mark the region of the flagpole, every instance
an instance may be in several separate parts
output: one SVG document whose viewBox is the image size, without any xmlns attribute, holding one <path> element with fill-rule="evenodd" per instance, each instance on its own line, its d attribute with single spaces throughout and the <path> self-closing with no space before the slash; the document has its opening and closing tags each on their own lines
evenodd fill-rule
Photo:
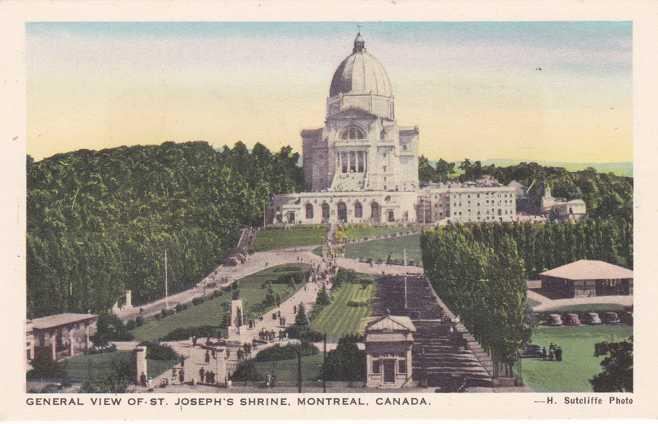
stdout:
<svg viewBox="0 0 658 424">
<path fill-rule="evenodd" d="M 168 285 L 167 266 L 167 250 L 165 249 L 164 259 L 165 277 L 165 309 L 169 310 L 168 303 Z"/>
</svg>

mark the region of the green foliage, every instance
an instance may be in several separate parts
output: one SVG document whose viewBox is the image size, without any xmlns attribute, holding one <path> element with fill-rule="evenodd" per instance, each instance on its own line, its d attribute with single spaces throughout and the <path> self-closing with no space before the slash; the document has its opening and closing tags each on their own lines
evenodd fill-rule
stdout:
<svg viewBox="0 0 658 424">
<path fill-rule="evenodd" d="M 253 360 L 248 360 L 240 363 L 235 372 L 231 376 L 232 381 L 259 381 L 264 379 L 263 375 L 259 373 L 257 369 Z"/>
<path fill-rule="evenodd" d="M 362 341 L 360 337 L 353 335 L 348 335 L 339 340 L 336 350 L 332 351 L 328 353 L 324 371 L 326 380 L 337 381 L 364 381 L 366 372 L 366 356 L 364 351 L 359 350 L 356 343 Z"/>
<path fill-rule="evenodd" d="M 297 357 L 297 352 L 301 345 L 301 352 L 302 356 L 306 356 L 318 354 L 319 350 L 314 345 L 304 342 L 300 345 L 287 345 L 283 346 L 277 345 L 271 347 L 260 351 L 256 354 L 255 361 L 259 362 L 270 361 L 278 361 L 298 358 Z"/>
<path fill-rule="evenodd" d="M 143 342 L 139 344 L 147 347 L 147 351 L 146 358 L 154 360 L 178 360 L 179 358 L 178 354 L 170 347 L 164 344 L 161 344 L 157 342 Z"/>
<path fill-rule="evenodd" d="M 42 349 L 38 351 L 35 359 L 31 361 L 32 369 L 27 372 L 27 378 L 54 378 L 59 379 L 66 378 L 67 374 L 66 369 L 63 363 L 53 360 L 51 351 L 48 349 Z"/>
<path fill-rule="evenodd" d="M 126 341 L 133 340 L 133 336 L 128 329 L 119 318 L 112 314 L 105 313 L 98 316 L 96 334 L 91 339 L 94 345 L 99 346 L 106 346 L 111 341 Z"/>
<path fill-rule="evenodd" d="M 129 384 L 134 382 L 136 371 L 136 365 L 134 360 L 118 359 L 113 359 L 110 365 L 110 371 L 99 381 L 93 381 L 85 380 L 81 386 L 80 393 L 123 393 L 127 392 Z"/>
<path fill-rule="evenodd" d="M 217 265 L 226 253 L 237 242 L 240 226 L 262 223 L 263 212 L 272 193 L 286 193 L 303 188 L 303 172 L 298 165 L 299 155 L 286 146 L 274 154 L 259 143 L 249 152 L 243 143 L 217 151 L 205 142 L 176 143 L 168 142 L 158 146 L 131 146 L 96 151 L 84 150 L 58 155 L 36 162 L 28 158 L 27 171 L 27 298 L 28 316 L 35 317 L 62 312 L 101 312 L 109 309 L 127 289 L 132 290 L 134 304 L 141 304 L 163 296 L 164 250 L 168 251 L 169 294 L 175 293 L 191 287 Z"/>
<path fill-rule="evenodd" d="M 592 387 L 595 392 L 633 392 L 633 338 L 632 337 L 622 342 L 603 342 L 601 348 L 595 355 L 596 357 L 605 356 L 601 364 L 603 371 L 590 380 Z"/>
<path fill-rule="evenodd" d="M 301 301 L 297 307 L 297 310 L 295 318 L 295 325 L 299 327 L 304 327 L 308 326 L 309 321 L 308 320 L 305 309 L 304 305 Z"/>
<path fill-rule="evenodd" d="M 462 226 L 444 227 L 423 234 L 421 241 L 426 274 L 438 294 L 454 312 L 459 315 L 466 326 L 478 340 L 492 355 L 501 372 L 511 376 L 511 366 L 516 359 L 516 353 L 530 337 L 530 324 L 526 310 L 527 298 L 527 289 L 524 266 L 513 238 L 503 234 L 490 245 L 474 240 Z"/>
<path fill-rule="evenodd" d="M 316 297 L 316 301 L 315 303 L 316 305 L 325 306 L 331 303 L 331 301 L 326 289 L 327 288 L 323 285 Z"/>
</svg>

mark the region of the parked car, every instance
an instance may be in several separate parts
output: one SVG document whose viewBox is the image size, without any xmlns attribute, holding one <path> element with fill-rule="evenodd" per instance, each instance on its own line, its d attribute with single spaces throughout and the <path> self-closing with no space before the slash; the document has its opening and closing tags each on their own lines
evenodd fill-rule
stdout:
<svg viewBox="0 0 658 424">
<path fill-rule="evenodd" d="M 598 313 L 594 312 L 589 312 L 584 315 L 583 322 L 587 324 L 594 325 L 602 324 L 602 322 L 600 317 Z"/>
<path fill-rule="evenodd" d="M 567 313 L 569 314 L 565 314 L 564 323 L 566 325 L 573 326 L 577 326 L 581 325 L 581 323 L 578 314 L 574 313 Z"/>
<path fill-rule="evenodd" d="M 561 316 L 558 314 L 549 314 L 547 321 L 547 325 L 552 326 L 562 326 L 563 324 Z"/>
<path fill-rule="evenodd" d="M 521 353 L 521 357 L 524 358 L 537 358 L 542 357 L 542 347 L 538 345 L 534 344 L 530 344 L 525 347 Z"/>
<path fill-rule="evenodd" d="M 618 324 L 622 321 L 620 321 L 618 313 L 614 312 L 605 312 L 603 315 L 603 321 L 607 324 Z"/>
</svg>

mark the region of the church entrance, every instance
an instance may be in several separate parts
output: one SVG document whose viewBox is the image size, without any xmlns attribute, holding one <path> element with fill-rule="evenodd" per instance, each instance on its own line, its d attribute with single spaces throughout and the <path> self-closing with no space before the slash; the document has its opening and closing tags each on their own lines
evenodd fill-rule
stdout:
<svg viewBox="0 0 658 424">
<path fill-rule="evenodd" d="M 289 211 L 287 214 L 287 222 L 291 224 L 294 224 L 295 222 L 295 215 L 294 211 Z"/>
<path fill-rule="evenodd" d="M 381 219 L 381 211 L 380 207 L 377 202 L 373 202 L 371 205 L 371 221 L 374 223 L 380 223 Z"/>
<path fill-rule="evenodd" d="M 337 210 L 338 222 L 343 223 L 347 222 L 347 208 L 345 203 L 340 201 L 337 205 Z"/>
</svg>

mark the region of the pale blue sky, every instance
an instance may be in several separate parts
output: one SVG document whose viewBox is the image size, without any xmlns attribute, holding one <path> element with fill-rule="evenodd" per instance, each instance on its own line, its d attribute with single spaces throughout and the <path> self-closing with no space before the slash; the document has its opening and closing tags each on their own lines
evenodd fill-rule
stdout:
<svg viewBox="0 0 658 424">
<path fill-rule="evenodd" d="M 28 119 L 28 152 L 38 158 L 80 148 L 99 148 L 127 144 L 157 144 L 167 140 L 182 141 L 204 139 L 218 146 L 244 140 L 249 146 L 259 141 L 275 149 L 288 143 L 300 149 L 299 131 L 306 127 L 320 127 L 324 119 L 324 106 L 332 74 L 342 59 L 350 53 L 357 23 L 31 23 L 27 25 Z M 392 81 L 399 125 L 419 125 L 421 133 L 421 152 L 433 158 L 462 159 L 510 158 L 579 161 L 619 161 L 632 159 L 632 24 L 627 22 L 422 22 L 361 23 L 368 50 L 382 62 Z"/>
</svg>

